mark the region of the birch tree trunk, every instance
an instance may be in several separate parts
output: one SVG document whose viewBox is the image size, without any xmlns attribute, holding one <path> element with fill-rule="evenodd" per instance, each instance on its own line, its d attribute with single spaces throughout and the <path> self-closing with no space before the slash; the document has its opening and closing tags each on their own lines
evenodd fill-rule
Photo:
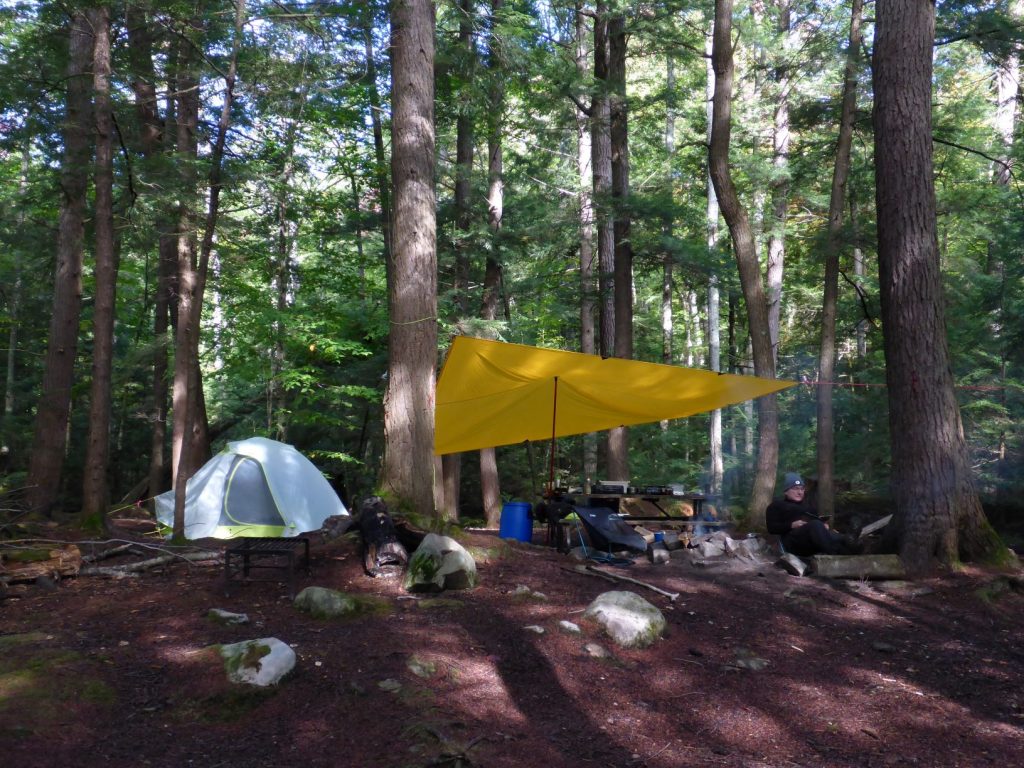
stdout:
<svg viewBox="0 0 1024 768">
<path fill-rule="evenodd" d="M 722 409 L 714 409 L 709 416 L 709 455 L 708 492 L 712 497 L 720 498 L 723 492 L 724 468 L 722 422 Z M 712 270 L 708 284 L 707 309 L 707 328 L 709 367 L 712 371 L 721 372 L 720 309 L 720 292 L 718 275 Z M 719 204 L 709 169 L 707 181 L 707 201 L 706 216 L 707 246 L 711 263 L 715 264 L 718 247 L 719 227 Z M 715 73 L 712 61 L 712 34 L 706 37 L 706 82 L 705 101 L 707 121 L 707 140 L 710 147 L 715 87 Z"/>
<path fill-rule="evenodd" d="M 440 478 L 435 478 L 433 453 L 437 324 L 436 239 L 434 173 L 434 6 L 429 0 L 394 0 L 391 13 L 392 55 L 392 173 L 394 204 L 392 268 L 389 283 L 390 336 L 388 381 L 384 404 L 386 445 L 381 486 L 400 503 L 418 514 L 433 515 L 440 500 Z"/>
<path fill-rule="evenodd" d="M 857 93 L 856 86 L 862 37 L 860 31 L 863 0 L 852 0 L 849 46 L 845 66 L 841 115 L 830 197 L 827 237 L 825 247 L 825 264 L 817 407 L 817 501 L 819 513 L 826 518 L 834 513 L 834 480 L 835 446 L 833 400 L 833 383 L 835 376 L 836 346 L 836 327 L 841 229 L 846 202 L 845 193 L 849 172 Z"/>
<path fill-rule="evenodd" d="M 673 363 L 674 330 L 672 306 L 673 286 L 673 261 L 671 249 L 666 246 L 674 235 L 673 205 L 674 197 L 675 118 L 676 102 L 675 91 L 676 85 L 674 56 L 670 53 L 667 58 L 666 67 L 666 109 L 665 132 L 665 154 L 666 170 L 665 179 L 667 198 L 666 212 L 663 216 L 662 230 L 666 245 L 662 258 L 661 326 L 662 334 L 662 363 L 669 364 Z M 663 420 L 661 429 L 667 429 L 669 422 Z"/>
<path fill-rule="evenodd" d="M 81 308 L 84 226 L 89 161 L 91 154 L 91 84 L 89 76 L 93 49 L 92 31 L 84 10 L 75 10 L 72 15 L 69 30 L 69 55 L 66 111 L 63 131 L 64 145 L 61 174 L 61 200 L 53 300 L 41 393 L 37 408 L 28 475 L 26 501 L 32 514 L 48 515 L 59 499 L 63 467 Z"/>
<path fill-rule="evenodd" d="M 741 204 L 732 180 L 729 166 L 732 90 L 734 70 L 732 34 L 732 0 L 716 0 L 712 63 L 715 71 L 715 88 L 709 157 L 710 173 L 723 215 L 729 227 L 747 309 L 755 374 L 767 378 L 775 378 L 775 368 L 768 321 L 767 303 L 761 282 L 755 242 L 747 213 Z M 749 519 L 754 529 L 763 529 L 765 509 L 770 501 L 778 462 L 778 414 L 775 394 L 757 400 L 759 435 L 756 467 L 749 507 Z"/>
</svg>

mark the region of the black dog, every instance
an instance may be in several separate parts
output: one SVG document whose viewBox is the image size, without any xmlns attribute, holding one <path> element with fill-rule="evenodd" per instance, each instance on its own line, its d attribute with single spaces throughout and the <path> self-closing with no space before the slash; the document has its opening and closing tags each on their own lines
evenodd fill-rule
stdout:
<svg viewBox="0 0 1024 768">
<path fill-rule="evenodd" d="M 398 540 L 396 528 L 385 503 L 380 497 L 373 496 L 366 499 L 360 504 L 358 522 L 362 540 L 362 554 L 365 573 L 372 577 L 382 575 L 386 566 L 395 566 L 404 567 L 408 562 L 408 553 Z"/>
</svg>

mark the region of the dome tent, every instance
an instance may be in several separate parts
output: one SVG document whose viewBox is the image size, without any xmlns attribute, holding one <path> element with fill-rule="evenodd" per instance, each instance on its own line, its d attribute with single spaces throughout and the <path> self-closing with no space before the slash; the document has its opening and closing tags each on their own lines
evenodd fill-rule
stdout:
<svg viewBox="0 0 1024 768">
<path fill-rule="evenodd" d="M 320 528 L 329 516 L 350 514 L 315 465 L 292 446 L 261 437 L 241 441 L 230 442 L 224 451 L 210 459 L 187 483 L 185 503 L 185 537 L 189 539 L 252 537 L 291 537 Z M 167 527 L 173 526 L 174 492 L 169 491 L 156 497 L 157 520 Z"/>
</svg>

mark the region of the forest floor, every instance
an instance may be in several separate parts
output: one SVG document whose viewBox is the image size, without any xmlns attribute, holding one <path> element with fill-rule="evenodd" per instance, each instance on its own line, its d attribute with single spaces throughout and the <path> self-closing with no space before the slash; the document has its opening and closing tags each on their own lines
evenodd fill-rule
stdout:
<svg viewBox="0 0 1024 768">
<path fill-rule="evenodd" d="M 1024 603 L 1019 577 L 975 569 L 908 582 L 829 581 L 787 575 L 770 562 L 654 565 L 643 559 L 617 572 L 680 594 L 675 602 L 640 586 L 619 585 L 573 571 L 572 559 L 544 546 L 502 542 L 490 531 L 465 536 L 478 558 L 480 585 L 469 591 L 444 593 L 441 601 L 404 594 L 399 579 L 368 578 L 352 537 L 314 543 L 311 575 L 300 575 L 297 589 L 314 584 L 380 600 L 379 609 L 348 620 L 317 620 L 293 608 L 284 585 L 268 582 L 226 587 L 221 565 L 176 563 L 131 579 L 85 577 L 11 587 L 0 603 L 0 764 L 23 768 L 228 766 L 232 768 L 477 766 L 483 768 L 604 766 L 666 768 L 684 766 L 1015 766 L 1024 764 Z M 646 650 L 619 650 L 581 613 L 598 594 L 621 587 L 634 591 L 664 611 L 669 626 L 664 637 Z M 298 666 L 277 688 L 253 693 L 230 687 L 209 645 L 276 636 L 296 649 Z M 251 624 L 222 627 L 206 617 L 211 607 L 246 613 Z M 558 629 L 562 619 L 581 625 L 582 637 Z M 612 653 L 597 659 L 584 647 L 598 642 Z M 524 599 L 513 593 L 522 585 L 545 596 Z"/>
</svg>

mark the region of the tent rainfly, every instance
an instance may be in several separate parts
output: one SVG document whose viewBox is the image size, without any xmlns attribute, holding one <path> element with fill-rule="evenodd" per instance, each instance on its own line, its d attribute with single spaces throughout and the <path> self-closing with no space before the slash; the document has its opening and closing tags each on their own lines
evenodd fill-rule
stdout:
<svg viewBox="0 0 1024 768">
<path fill-rule="evenodd" d="M 686 417 L 773 393 L 795 385 L 794 381 L 718 373 L 711 371 L 547 349 L 459 336 L 453 341 L 437 385 L 435 423 L 435 454 L 445 454 L 605 430 L 618 427 Z"/>
<path fill-rule="evenodd" d="M 317 468 L 294 447 L 265 438 L 257 437 L 229 443 L 225 451 L 212 458 L 187 482 L 185 504 L 185 535 L 187 539 L 253 537 L 293 537 L 305 532 L 320 529 L 328 516 L 349 514 L 340 499 Z M 157 520 L 165 526 L 172 527 L 175 501 L 173 490 L 156 497 Z"/>
</svg>

